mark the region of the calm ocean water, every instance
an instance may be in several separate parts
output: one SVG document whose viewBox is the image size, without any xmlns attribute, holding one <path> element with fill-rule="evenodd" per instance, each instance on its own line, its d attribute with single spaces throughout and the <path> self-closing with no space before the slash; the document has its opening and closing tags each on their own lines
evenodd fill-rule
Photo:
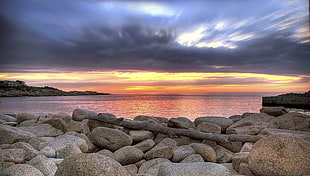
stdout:
<svg viewBox="0 0 310 176">
<path fill-rule="evenodd" d="M 80 108 L 85 109 L 99 113 L 111 113 L 119 117 L 132 118 L 138 115 L 142 115 L 159 116 L 168 118 L 179 117 L 186 117 L 192 119 L 202 116 L 222 116 L 227 117 L 234 115 L 241 114 L 245 112 L 259 112 L 260 108 L 262 108 L 262 96 L 273 95 L 271 94 L 231 94 L 229 95 L 214 94 L 210 95 L 193 95 L 195 96 L 183 95 L 109 95 L 87 96 L 66 96 L 44 97 L 0 97 L 0 112 L 7 112 L 20 113 L 24 112 L 31 113 L 57 113 L 62 112 L 72 114 L 73 109 Z"/>
</svg>

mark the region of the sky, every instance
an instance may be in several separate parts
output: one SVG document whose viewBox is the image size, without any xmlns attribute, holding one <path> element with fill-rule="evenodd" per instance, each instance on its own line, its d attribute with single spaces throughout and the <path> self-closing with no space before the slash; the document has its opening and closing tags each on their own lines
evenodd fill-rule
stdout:
<svg viewBox="0 0 310 176">
<path fill-rule="evenodd" d="M 93 0 L 1 0 L 0 5 L 0 80 L 24 80 L 30 86 L 50 86 L 65 90 L 90 90 L 120 94 L 204 94 L 212 92 L 302 92 L 310 90 L 310 61 L 309 2 L 305 0 L 193 0 L 189 1 L 185 0 L 130 0 L 115 1 Z"/>
</svg>

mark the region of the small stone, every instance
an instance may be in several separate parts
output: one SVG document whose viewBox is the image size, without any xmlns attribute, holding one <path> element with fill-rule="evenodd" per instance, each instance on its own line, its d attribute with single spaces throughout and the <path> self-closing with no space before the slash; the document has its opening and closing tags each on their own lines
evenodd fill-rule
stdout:
<svg viewBox="0 0 310 176">
<path fill-rule="evenodd" d="M 52 119 L 48 119 L 41 123 L 49 124 L 55 128 L 60 130 L 64 132 L 65 132 L 65 126 L 68 124 L 65 122 L 66 121 L 60 118 L 50 118 Z"/>
<path fill-rule="evenodd" d="M 219 125 L 223 131 L 223 133 L 226 129 L 227 128 L 232 124 L 233 124 L 233 121 L 231 119 L 224 117 L 211 116 L 208 116 L 204 117 L 200 117 L 196 118 L 194 122 L 197 127 L 200 123 L 205 122 L 207 122 Z"/>
<path fill-rule="evenodd" d="M 250 152 L 253 145 L 252 143 L 246 142 L 242 147 L 240 151 L 241 152 Z"/>
<path fill-rule="evenodd" d="M 156 158 L 163 158 L 170 159 L 173 155 L 173 151 L 172 147 L 168 146 L 164 146 L 160 147 L 155 147 L 152 149 L 145 153 L 145 157 L 148 161 L 149 160 Z"/>
<path fill-rule="evenodd" d="M 16 142 L 28 142 L 31 138 L 35 137 L 35 135 L 31 133 L 24 130 L 20 129 L 19 128 L 6 125 L 4 125 L 0 124 L 0 144 L 12 144 Z"/>
<path fill-rule="evenodd" d="M 73 120 L 68 122 L 68 123 L 65 127 L 65 129 L 67 132 L 72 131 L 79 133 L 83 133 L 86 134 L 90 133 L 90 130 L 88 126 L 88 119 L 84 119 L 84 120 L 80 122 L 74 121 Z"/>
</svg>

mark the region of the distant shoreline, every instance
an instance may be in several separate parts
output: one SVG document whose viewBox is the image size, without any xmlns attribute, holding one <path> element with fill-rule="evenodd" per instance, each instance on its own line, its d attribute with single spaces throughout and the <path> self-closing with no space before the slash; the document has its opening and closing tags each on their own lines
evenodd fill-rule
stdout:
<svg viewBox="0 0 310 176">
<path fill-rule="evenodd" d="M 93 91 L 68 91 L 68 92 L 55 88 L 47 86 L 43 87 L 35 87 L 26 85 L 25 82 L 16 80 L 18 81 L 0 81 L 0 97 L 24 97 L 28 96 L 32 97 L 47 96 L 72 96 L 93 95 L 111 95 L 108 93 L 100 93 Z"/>
</svg>

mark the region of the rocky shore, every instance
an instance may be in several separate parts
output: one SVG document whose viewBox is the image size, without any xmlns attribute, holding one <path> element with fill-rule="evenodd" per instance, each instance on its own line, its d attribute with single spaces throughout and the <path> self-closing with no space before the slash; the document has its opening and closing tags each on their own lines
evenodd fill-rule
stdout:
<svg viewBox="0 0 310 176">
<path fill-rule="evenodd" d="M 262 100 L 263 107 L 264 106 L 281 106 L 295 108 L 306 109 L 310 109 L 310 91 L 303 93 L 289 93 L 276 96 L 267 97 L 263 97 Z"/>
<path fill-rule="evenodd" d="M 25 113 L 15 114 L 0 113 L 0 175 L 11 176 L 79 176 L 86 175 L 109 176 L 199 176 L 205 175 L 216 176 L 236 176 L 241 175 L 252 176 L 287 175 L 291 176 L 310 175 L 310 117 L 304 114 L 290 112 L 282 107 L 266 107 L 261 109 L 260 113 L 246 113 L 229 117 L 199 117 L 192 121 L 184 117 L 167 119 L 162 117 L 138 116 L 132 120 L 121 118 L 116 118 L 113 114 L 105 113 L 97 113 L 76 108 L 71 115 L 62 113 L 56 114 L 29 114 Z"/>
<path fill-rule="evenodd" d="M 30 96 L 71 96 L 90 95 L 110 95 L 107 93 L 100 93 L 93 91 L 70 91 L 68 92 L 60 90 L 56 88 L 46 86 L 44 87 L 37 87 L 27 86 L 23 86 L 21 87 L 0 87 L 0 97 L 11 97 Z"/>
</svg>

